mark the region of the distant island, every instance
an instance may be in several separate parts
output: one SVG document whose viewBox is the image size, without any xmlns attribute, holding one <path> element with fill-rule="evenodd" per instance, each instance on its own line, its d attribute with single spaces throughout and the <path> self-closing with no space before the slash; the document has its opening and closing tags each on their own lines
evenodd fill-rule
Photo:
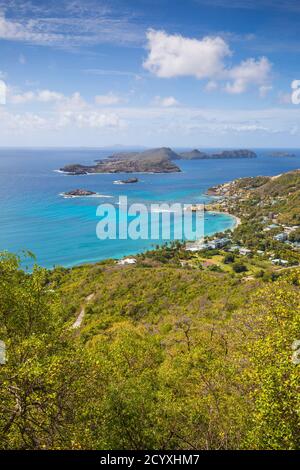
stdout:
<svg viewBox="0 0 300 470">
<path fill-rule="evenodd" d="M 197 150 L 199 149 L 196 149 L 178 154 L 178 157 L 181 159 L 192 160 L 199 159 L 203 159 L 208 158 L 208 154 L 204 152 Z"/>
<path fill-rule="evenodd" d="M 70 164 L 60 168 L 60 171 L 70 175 L 79 175 L 103 173 L 168 173 L 181 172 L 181 170 L 174 162 L 174 160 L 190 160 L 213 159 L 226 159 L 249 158 L 256 158 L 257 156 L 255 152 L 246 149 L 232 150 L 225 150 L 218 153 L 214 153 L 210 154 L 196 149 L 187 152 L 177 153 L 170 148 L 166 147 L 151 149 L 140 152 L 126 152 L 116 153 L 104 159 L 96 160 L 94 165 Z"/>
<path fill-rule="evenodd" d="M 112 183 L 114 184 L 130 184 L 137 183 L 139 181 L 138 178 L 132 177 L 134 178 L 130 178 L 123 180 L 117 180 Z"/>
<path fill-rule="evenodd" d="M 216 159 L 230 159 L 251 158 L 255 158 L 257 157 L 256 153 L 252 151 L 247 149 L 229 150 L 225 150 L 221 152 L 215 153 L 209 153 L 200 151 L 197 149 L 193 149 L 195 150 L 184 152 L 178 154 L 179 159 L 188 160 Z"/>
<path fill-rule="evenodd" d="M 291 152 L 281 151 L 274 151 L 276 152 L 272 152 L 268 154 L 268 156 L 275 157 L 296 157 L 296 155 L 295 154 Z"/>
<path fill-rule="evenodd" d="M 75 164 L 67 165 L 59 170 L 71 175 L 81 175 L 95 173 L 168 173 L 181 172 L 180 168 L 171 160 L 175 160 L 178 155 L 169 148 L 160 148 L 158 149 L 153 149 L 140 152 L 124 152 L 115 154 L 103 160 L 97 160 L 95 165 L 87 166 L 79 164 Z"/>
<path fill-rule="evenodd" d="M 91 196 L 95 195 L 98 193 L 89 190 L 81 189 L 75 189 L 61 194 L 65 197 L 76 197 Z"/>
</svg>

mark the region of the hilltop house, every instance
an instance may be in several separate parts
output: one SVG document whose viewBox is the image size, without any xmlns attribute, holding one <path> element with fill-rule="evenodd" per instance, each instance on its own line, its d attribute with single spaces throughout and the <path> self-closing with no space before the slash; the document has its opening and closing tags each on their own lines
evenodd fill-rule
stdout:
<svg viewBox="0 0 300 470">
<path fill-rule="evenodd" d="M 240 254 L 244 256 L 249 255 L 251 252 L 251 250 L 246 248 L 240 248 L 239 251 Z"/>
<path fill-rule="evenodd" d="M 290 263 L 286 260 L 280 259 L 274 259 L 270 262 L 272 262 L 272 264 L 281 265 L 287 265 Z"/>
<path fill-rule="evenodd" d="M 216 239 L 211 242 L 212 248 L 215 249 L 222 248 L 231 242 L 232 241 L 228 238 L 219 238 L 221 239 Z"/>
<path fill-rule="evenodd" d="M 230 252 L 235 252 L 240 250 L 242 248 L 238 245 L 232 245 L 229 249 Z"/>
</svg>

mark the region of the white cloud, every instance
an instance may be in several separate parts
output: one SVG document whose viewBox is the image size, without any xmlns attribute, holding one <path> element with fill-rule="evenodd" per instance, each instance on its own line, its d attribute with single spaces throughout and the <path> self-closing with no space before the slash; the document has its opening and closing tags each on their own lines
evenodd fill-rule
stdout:
<svg viewBox="0 0 300 470">
<path fill-rule="evenodd" d="M 29 132 L 33 133 L 39 130 L 43 130 L 48 132 L 69 129 L 73 132 L 76 129 L 123 129 L 126 125 L 125 121 L 115 113 L 100 112 L 91 110 L 85 111 L 70 111 L 57 110 L 46 114 L 36 113 L 14 113 L 10 112 L 5 109 L 0 107 L 0 133 L 10 133 L 14 136 L 20 134 Z"/>
<path fill-rule="evenodd" d="M 60 101 L 58 101 L 57 105 L 57 109 L 60 111 L 65 112 L 70 111 L 79 112 L 77 111 L 88 109 L 89 106 L 79 92 L 75 92 L 69 97 L 64 97 L 64 99 Z"/>
<path fill-rule="evenodd" d="M 73 128 L 75 127 L 83 129 L 85 128 L 96 129 L 120 129 L 126 126 L 125 120 L 120 118 L 118 113 L 113 113 L 108 110 L 102 110 L 100 111 L 86 102 L 82 97 L 79 92 L 74 92 L 70 98 L 66 98 L 57 104 L 56 111 L 57 115 L 56 120 L 56 124 L 58 128 L 67 127 Z M 106 97 L 106 106 L 110 106 L 112 103 L 114 95 L 110 94 L 107 95 L 102 95 L 102 103 L 104 106 L 104 96 Z"/>
<path fill-rule="evenodd" d="M 13 93 L 13 89 L 9 88 L 9 102 L 15 105 L 22 105 L 35 102 L 40 103 L 55 103 L 58 110 L 65 111 L 77 111 L 87 109 L 91 109 L 90 105 L 86 102 L 79 92 L 75 92 L 69 96 L 67 96 L 62 93 L 45 89 L 43 90 L 29 91 L 22 93 Z M 123 101 L 121 97 L 111 92 L 105 95 L 99 95 L 95 96 L 95 103 L 104 107 L 119 104 Z"/>
<path fill-rule="evenodd" d="M 291 108 L 278 107 L 274 108 L 239 109 L 233 108 L 229 110 L 220 108 L 170 107 L 147 106 L 143 107 L 116 107 L 112 110 L 108 108 L 100 110 L 86 103 L 80 110 L 73 105 L 82 100 L 81 96 L 75 95 L 71 101 L 74 109 L 68 108 L 65 102 L 61 102 L 49 111 L 40 111 L 35 113 L 17 112 L 11 112 L 8 107 L 0 107 L 0 131 L 1 141 L 11 146 L 15 141 L 17 136 L 21 134 L 25 137 L 19 142 L 30 142 L 34 145 L 43 142 L 52 145 L 58 141 L 63 144 L 72 145 L 75 141 L 83 145 L 99 145 L 99 136 L 105 140 L 108 145 L 113 143 L 117 136 L 122 136 L 122 142 L 132 143 L 143 143 L 147 145 L 171 145 L 175 146 L 190 145 L 199 145 L 199 138 L 205 146 L 213 146 L 218 135 L 218 145 L 236 146 L 244 145 L 252 147 L 259 144 L 269 146 L 271 135 L 273 144 L 281 145 L 292 140 L 294 145 L 299 145 L 299 136 L 300 108 L 295 106 Z"/>
<path fill-rule="evenodd" d="M 243 133 L 256 132 L 273 133 L 277 133 L 278 131 L 279 130 L 275 129 L 254 123 L 252 124 L 240 124 L 242 125 L 236 124 L 232 124 L 224 125 L 222 130 L 225 131 L 230 132 Z"/>
<path fill-rule="evenodd" d="M 30 131 L 44 129 L 49 129 L 49 124 L 48 120 L 38 114 L 32 113 L 18 113 L 16 114 L 8 112 L 4 109 L 0 107 L 0 114 L 1 130 L 10 132 L 14 135 L 25 132 Z"/>
<path fill-rule="evenodd" d="M 23 104 L 31 102 L 35 99 L 35 93 L 31 91 L 20 94 L 12 95 L 9 97 L 9 101 L 13 103 L 14 104 Z"/>
<path fill-rule="evenodd" d="M 76 14 L 70 10 L 64 9 L 63 4 L 59 5 L 55 3 L 53 8 L 45 9 L 41 9 L 38 13 L 30 2 L 28 2 L 28 7 L 24 13 L 16 18 L 7 17 L 0 9 L 0 39 L 30 43 L 46 46 L 57 46 L 61 47 L 72 48 L 84 45 L 92 45 L 102 43 L 133 44 L 140 43 L 142 39 L 142 32 L 140 27 L 134 23 L 130 23 L 126 16 L 109 14 L 103 10 L 95 11 L 94 5 L 84 11 L 76 10 Z M 21 11 L 18 6 L 16 10 L 12 9 L 13 13 Z M 57 11 L 62 7 L 61 14 Z"/>
<path fill-rule="evenodd" d="M 209 92 L 211 91 L 215 91 L 218 87 L 218 83 L 214 80 L 211 80 L 206 84 L 205 89 L 205 90 Z"/>
<path fill-rule="evenodd" d="M 52 42 L 58 39 L 62 39 L 63 35 L 53 35 L 36 31 L 35 33 L 32 22 L 22 23 L 16 21 L 12 21 L 8 19 L 6 19 L 4 15 L 0 13 L 0 38 L 6 40 L 21 41 L 37 43 Z"/>
<path fill-rule="evenodd" d="M 125 120 L 128 124 L 128 129 L 134 130 L 136 135 L 144 135 L 146 129 L 148 134 L 154 137 L 159 133 L 166 136 L 170 139 L 174 138 L 183 139 L 184 136 L 201 134 L 204 138 L 209 137 L 212 143 L 216 135 L 239 136 L 262 136 L 262 138 L 268 139 L 270 135 L 290 135 L 290 129 L 300 120 L 300 108 L 290 109 L 275 108 L 255 109 L 237 109 L 231 108 L 230 112 L 226 109 L 218 108 L 214 109 L 204 108 L 173 107 L 167 108 L 152 107 L 136 108 L 116 108 L 115 111 L 121 120 Z M 267 146 L 270 140 L 265 140 Z M 233 140 L 231 145 L 236 145 Z"/>
<path fill-rule="evenodd" d="M 60 113 L 56 124 L 58 128 L 72 127 L 76 127 L 81 129 L 86 128 L 96 129 L 113 128 L 119 128 L 123 126 L 123 121 L 121 121 L 118 115 L 114 113 L 109 113 L 93 111 L 82 111 L 78 112 L 74 111 L 66 111 Z"/>
<path fill-rule="evenodd" d="M 244 92 L 254 85 L 259 87 L 259 91 L 262 97 L 270 90 L 270 77 L 272 65 L 266 57 L 262 57 L 258 59 L 250 58 L 243 61 L 238 65 L 231 67 L 226 66 L 225 59 L 232 54 L 228 44 L 220 36 L 212 37 L 205 37 L 201 39 L 193 39 L 184 37 L 180 35 L 169 35 L 163 31 L 156 31 L 151 29 L 147 33 L 148 44 L 147 45 L 149 51 L 147 59 L 143 63 L 144 68 L 160 78 L 169 78 L 183 76 L 192 76 L 198 79 L 210 79 L 205 88 L 209 92 L 218 87 L 217 81 L 227 81 L 224 88 L 225 91 L 232 94 L 239 94 Z"/>
<path fill-rule="evenodd" d="M 6 101 L 7 89 L 6 83 L 2 80 L 0 78 L 0 105 L 6 105 Z"/>
<path fill-rule="evenodd" d="M 16 94 L 10 94 L 9 101 L 14 104 L 24 104 L 36 101 L 37 102 L 44 102 L 44 103 L 61 101 L 64 99 L 64 95 L 60 93 L 48 90 L 40 90 L 35 92 L 29 91 L 24 93 Z"/>
<path fill-rule="evenodd" d="M 95 103 L 98 105 L 103 106 L 107 106 L 119 104 L 121 101 L 122 103 L 122 98 L 119 96 L 111 92 L 107 93 L 109 94 L 101 95 L 99 95 L 95 96 Z"/>
<path fill-rule="evenodd" d="M 233 67 L 227 74 L 233 81 L 227 83 L 225 89 L 228 93 L 237 94 L 243 93 L 247 90 L 249 86 L 254 85 L 265 86 L 269 79 L 270 74 L 272 65 L 266 57 L 262 57 L 256 61 L 253 57 L 241 62 L 238 66 Z"/>
<path fill-rule="evenodd" d="M 221 37 L 204 37 L 202 40 L 186 38 L 180 35 L 169 35 L 163 31 L 148 30 L 147 34 L 149 54 L 147 59 L 143 64 L 144 68 L 155 74 L 157 76 L 163 78 L 168 78 L 180 76 L 194 76 L 199 79 L 210 78 L 223 72 L 223 59 L 231 54 L 229 47 Z"/>
<path fill-rule="evenodd" d="M 56 92 L 48 90 L 42 90 L 37 93 L 37 100 L 43 102 L 49 102 L 56 101 L 60 101 L 64 99 L 64 95 L 61 93 Z"/>
<path fill-rule="evenodd" d="M 114 76 L 127 77 L 131 77 L 135 79 L 136 80 L 140 80 L 142 79 L 142 75 L 129 71 L 123 70 L 105 69 L 96 68 L 92 69 L 83 69 L 83 72 L 87 74 L 105 76 Z"/>
<path fill-rule="evenodd" d="M 179 104 L 179 102 L 172 96 L 164 97 L 156 96 L 154 100 L 154 105 L 158 106 L 167 107 L 178 106 Z"/>
</svg>

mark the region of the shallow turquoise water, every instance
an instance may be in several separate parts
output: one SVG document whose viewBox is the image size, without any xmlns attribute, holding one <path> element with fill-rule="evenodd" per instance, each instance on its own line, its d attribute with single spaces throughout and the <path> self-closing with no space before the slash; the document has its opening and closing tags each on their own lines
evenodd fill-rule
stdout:
<svg viewBox="0 0 300 470">
<path fill-rule="evenodd" d="M 126 255 L 140 252 L 156 244 L 157 240 L 99 240 L 96 235 L 96 228 L 99 218 L 95 215 L 99 203 L 117 203 L 119 195 L 127 195 L 129 202 L 141 202 L 148 205 L 153 202 L 184 203 L 209 202 L 209 198 L 203 195 L 208 187 L 243 176 L 272 175 L 300 167 L 300 151 L 293 151 L 298 155 L 294 158 L 274 158 L 266 156 L 269 151 L 257 151 L 260 157 L 256 159 L 232 161 L 228 160 L 210 161 L 180 162 L 182 173 L 154 175 L 150 174 L 136 175 L 141 182 L 130 185 L 113 185 L 114 180 L 128 177 L 128 175 L 109 175 L 67 176 L 53 171 L 68 163 L 76 162 L 91 163 L 95 159 L 107 156 L 111 152 L 96 149 L 0 149 L 0 220 L 1 224 L 0 237 L 0 249 L 20 253 L 24 250 L 29 250 L 36 254 L 38 263 L 49 268 L 55 265 L 71 266 L 82 263 L 95 261 L 111 257 L 116 258 Z M 232 227 L 233 219 L 226 215 L 217 215 L 205 214 L 205 234 L 211 234 Z M 59 194 L 76 188 L 87 188 L 110 198 L 84 198 L 64 199 Z"/>
</svg>

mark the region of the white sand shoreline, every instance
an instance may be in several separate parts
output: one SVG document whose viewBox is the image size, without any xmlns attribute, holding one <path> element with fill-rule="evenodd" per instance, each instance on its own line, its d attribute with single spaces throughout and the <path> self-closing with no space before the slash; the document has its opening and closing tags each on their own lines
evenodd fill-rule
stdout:
<svg viewBox="0 0 300 470">
<path fill-rule="evenodd" d="M 233 227 L 230 229 L 233 230 L 238 227 L 241 223 L 241 219 L 238 217 L 234 215 L 224 211 L 214 211 L 216 210 L 209 211 L 208 209 L 207 213 L 219 214 L 223 215 L 227 215 L 233 218 L 235 222 Z"/>
</svg>

